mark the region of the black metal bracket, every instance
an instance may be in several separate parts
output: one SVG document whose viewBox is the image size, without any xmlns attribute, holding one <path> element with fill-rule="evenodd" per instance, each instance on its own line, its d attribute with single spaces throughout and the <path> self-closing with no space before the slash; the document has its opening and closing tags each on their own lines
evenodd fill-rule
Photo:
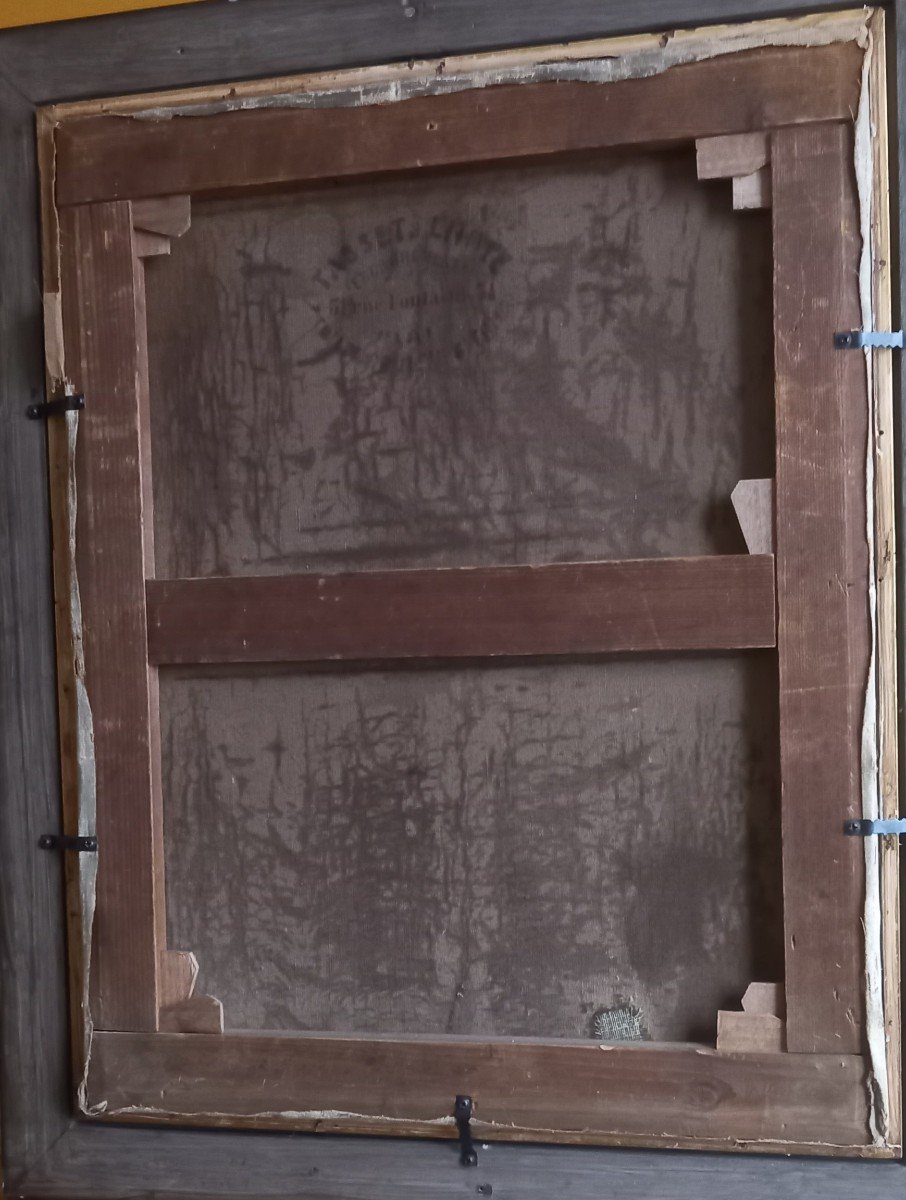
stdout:
<svg viewBox="0 0 906 1200">
<path fill-rule="evenodd" d="M 92 853 L 98 851 L 98 839 L 94 836 L 84 836 L 72 837 L 65 835 L 44 834 L 39 838 L 38 845 L 41 850 L 68 850 L 83 853 Z"/>
<path fill-rule="evenodd" d="M 30 419 L 44 419 L 70 411 L 78 411 L 84 409 L 85 405 L 84 394 L 73 394 L 40 403 L 31 404 L 26 409 L 26 416 Z"/>
<path fill-rule="evenodd" d="M 471 1134 L 470 1123 L 474 1109 L 472 1098 L 466 1095 L 457 1095 L 455 1099 L 454 1114 L 459 1136 L 460 1148 L 460 1165 L 465 1166 L 476 1166 L 478 1160 Z"/>
<path fill-rule="evenodd" d="M 886 835 L 897 835 L 906 834 L 906 819 L 856 819 L 846 821 L 844 825 L 844 831 L 847 835 L 864 837 Z"/>
<path fill-rule="evenodd" d="M 890 331 L 886 332 L 853 330 L 836 332 L 833 339 L 835 349 L 842 350 L 872 348 L 903 349 L 904 331 Z"/>
</svg>

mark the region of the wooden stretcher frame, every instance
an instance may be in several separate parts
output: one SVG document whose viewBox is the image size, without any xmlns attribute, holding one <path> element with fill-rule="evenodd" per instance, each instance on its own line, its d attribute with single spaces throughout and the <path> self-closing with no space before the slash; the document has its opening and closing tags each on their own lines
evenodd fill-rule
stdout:
<svg viewBox="0 0 906 1200">
<path fill-rule="evenodd" d="M 863 355 L 832 351 L 832 332 L 862 326 L 859 291 L 860 208 L 854 168 L 854 121 L 863 93 L 864 46 L 852 38 L 728 50 L 715 30 L 713 53 L 635 78 L 557 75 L 557 63 L 598 64 L 654 49 L 643 38 L 409 66 L 59 106 L 39 111 L 49 387 L 88 395 L 77 451 L 78 536 L 73 560 L 68 537 L 72 500 L 64 425 L 50 424 L 65 829 L 77 831 L 80 808 L 75 692 L 85 682 L 93 716 L 100 852 L 94 936 L 83 939 L 79 871 L 70 870 L 73 1032 L 82 1112 L 97 1119 L 451 1136 L 453 1095 L 474 1095 L 479 1137 L 890 1157 L 900 1145 L 895 842 L 881 846 L 886 1114 L 878 1126 L 876 1070 L 866 1039 L 863 843 L 842 836 L 843 821 L 863 814 L 859 751 L 870 654 L 869 579 L 876 596 L 881 813 L 896 815 L 891 447 L 876 436 L 890 422 L 890 370 L 880 358 L 869 380 Z M 681 144 L 736 150 L 752 137 L 767 150 L 753 171 L 727 168 L 734 181 L 768 173 L 773 214 L 777 447 L 776 554 L 544 568 L 386 574 L 382 606 L 428 614 L 386 642 L 387 625 L 362 632 L 357 576 L 331 578 L 349 622 L 337 622 L 312 644 L 279 615 L 308 603 L 306 578 L 161 581 L 154 579 L 146 353 L 142 261 L 180 233 L 181 199 L 289 187 L 320 179 L 609 147 Z M 601 1047 L 596 1043 L 178 1032 L 212 1027 L 206 998 L 192 996 L 189 956 L 166 947 L 155 667 L 164 663 L 526 654 L 562 654 L 651 649 L 625 598 L 641 586 L 655 605 L 659 649 L 777 647 L 779 655 L 786 967 L 786 1051 L 745 1053 L 686 1046 Z M 882 13 L 875 13 L 870 67 L 874 130 L 872 303 L 878 328 L 889 318 Z M 482 618 L 438 648 L 445 605 L 461 605 L 463 588 Z M 255 645 L 243 624 L 249 610 L 269 612 L 268 636 Z M 91 946 L 91 1016 L 83 1000 L 83 951 Z M 872 497 L 876 552 L 870 569 L 865 496 Z M 77 577 L 85 623 L 74 627 L 70 605 Z M 415 575 L 440 579 L 428 606 Z M 587 594 L 609 615 L 590 619 Z M 335 96 L 352 92 L 362 103 L 337 105 Z"/>
</svg>

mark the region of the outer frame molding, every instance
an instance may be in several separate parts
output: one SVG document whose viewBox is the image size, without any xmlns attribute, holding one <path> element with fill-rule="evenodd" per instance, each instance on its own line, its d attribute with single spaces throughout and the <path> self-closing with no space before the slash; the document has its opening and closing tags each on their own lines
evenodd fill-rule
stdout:
<svg viewBox="0 0 906 1200">
<path fill-rule="evenodd" d="M 38 399 L 43 385 L 35 218 L 33 123 L 36 105 L 61 99 L 190 84 L 485 47 L 616 33 L 628 29 L 809 11 L 810 0 L 682 0 L 599 3 L 571 0 L 554 11 L 538 0 L 507 9 L 473 0 L 443 0 L 411 19 L 396 5 L 391 13 L 373 0 L 351 0 L 339 22 L 334 6 L 315 2 L 302 8 L 293 0 L 256 0 L 255 6 L 214 4 L 0 34 L 0 138 L 5 166 L 2 208 L 7 234 L 0 243 L 0 264 L 6 283 L 0 309 L 0 330 L 6 350 L 0 380 L 8 428 L 0 446 L 6 517 L 0 529 L 4 569 L 0 581 L 5 670 L 0 681 L 2 728 L 0 833 L 7 852 L 0 888 L 3 1151 L 7 1185 L 19 1196 L 110 1197 L 138 1190 L 181 1198 L 249 1195 L 395 1198 L 408 1189 L 420 1197 L 459 1197 L 464 1181 L 455 1157 L 428 1143 L 403 1144 L 352 1139 L 133 1130 L 73 1122 L 67 1100 L 65 984 L 60 953 L 64 928 L 60 863 L 33 850 L 37 835 L 54 826 L 59 804 L 47 513 L 42 438 L 18 416 L 24 399 Z M 868 1187 L 878 1199 L 901 1194 L 903 1178 L 895 1168 L 829 1161 L 763 1161 L 646 1153 L 501 1146 L 480 1165 L 481 1180 L 526 1196 L 569 1193 L 588 1200 L 607 1190 L 683 1198 L 763 1195 L 767 1186 L 808 1197 L 851 1196 Z M 906 79 L 905 7 L 897 0 L 888 10 L 896 21 L 897 75 Z M 906 129 L 892 131 L 899 146 L 894 173 L 906 186 Z"/>
</svg>

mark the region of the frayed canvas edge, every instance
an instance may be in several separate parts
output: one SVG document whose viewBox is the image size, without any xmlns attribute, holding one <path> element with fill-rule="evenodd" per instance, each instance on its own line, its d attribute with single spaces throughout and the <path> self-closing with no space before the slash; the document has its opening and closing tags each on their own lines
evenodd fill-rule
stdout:
<svg viewBox="0 0 906 1200">
<path fill-rule="evenodd" d="M 109 1109 L 102 1103 L 95 1114 L 112 1121 L 172 1122 L 176 1117 L 205 1126 L 251 1124 L 260 1128 L 262 1123 L 304 1123 L 311 1126 L 310 1133 L 322 1126 L 332 1132 L 342 1132 L 345 1125 L 354 1122 L 357 1131 L 410 1133 L 414 1126 L 424 1129 L 453 1130 L 456 1123 L 452 1115 L 419 1118 L 386 1116 L 342 1110 L 265 1110 L 242 1114 L 212 1111 L 181 1112 L 144 1105 L 128 1105 Z M 663 1130 L 643 1135 L 632 1135 L 618 1130 L 581 1127 L 547 1127 L 522 1125 L 516 1122 L 485 1120 L 477 1117 L 472 1120 L 472 1131 L 478 1141 L 498 1135 L 523 1141 L 542 1140 L 546 1138 L 579 1138 L 591 1134 L 603 1144 L 644 1145 L 659 1144 L 666 1148 L 695 1148 L 699 1150 L 725 1152 L 729 1149 L 758 1151 L 769 1154 L 790 1153 L 789 1143 L 773 1138 L 745 1138 L 694 1136 Z M 819 1154 L 847 1154 L 862 1147 L 850 1143 L 811 1140 L 797 1144 L 797 1148 Z"/>
<path fill-rule="evenodd" d="M 866 1028 L 869 1064 L 868 1092 L 870 1133 L 875 1146 L 889 1143 L 889 1088 L 883 983 L 880 847 L 878 838 L 864 838 L 865 874 L 864 912 Z M 880 818 L 879 722 L 877 688 L 877 596 L 875 534 L 876 503 L 874 458 L 878 435 L 872 351 L 864 349 L 869 415 L 866 454 L 866 534 L 869 561 L 868 584 L 870 651 L 861 736 L 861 793 L 863 818 Z M 874 160 L 871 115 L 871 64 L 876 48 L 870 26 L 863 64 L 859 109 L 856 117 L 854 161 L 859 205 L 861 245 L 859 268 L 859 292 L 862 328 L 873 330 L 873 268 L 872 207 Z"/>
<path fill-rule="evenodd" d="M 564 44 L 467 55 L 374 67 L 321 72 L 214 88 L 193 88 L 107 102 L 89 101 L 54 106 L 54 119 L 103 114 L 153 121 L 262 108 L 359 107 L 501 85 L 534 82 L 575 82 L 604 83 L 655 76 L 673 67 L 766 47 L 822 46 L 850 40 L 867 47 L 869 7 L 842 12 L 710 26 Z"/>
<path fill-rule="evenodd" d="M 93 717 L 85 681 L 80 594 L 75 564 L 76 515 L 77 511 L 75 460 L 79 416 L 78 412 L 67 412 L 66 417 L 67 429 L 68 517 L 70 572 L 70 614 L 74 662 L 77 732 L 78 836 L 96 836 L 96 771 L 94 745 Z M 82 953 L 81 1008 L 83 1023 L 83 1069 L 77 1092 L 79 1109 L 90 1116 L 92 1110 L 87 1101 L 87 1086 L 93 1029 L 89 1003 L 89 985 L 98 862 L 99 852 L 78 855 L 78 868 Z"/>
<path fill-rule="evenodd" d="M 76 754 L 77 836 L 96 836 L 96 772 L 93 717 L 85 680 L 81 604 L 76 562 L 77 493 L 75 464 L 79 422 L 79 411 L 65 412 L 65 465 L 66 579 L 68 586 L 68 615 L 74 700 Z M 89 985 L 99 852 L 74 855 L 78 874 L 80 960 L 81 1074 L 76 1091 L 79 1110 L 88 1116 L 93 1114 L 87 1100 L 87 1084 L 93 1029 L 89 1000 Z M 51 391 L 73 394 L 74 389 L 66 374 L 61 293 L 55 291 L 43 294 L 43 315 L 45 350 L 45 373 Z M 54 229 L 53 250 L 58 271 L 60 258 L 59 225 Z M 54 155 L 49 165 L 50 179 L 46 183 L 54 194 L 56 164 Z"/>
<path fill-rule="evenodd" d="M 65 413 L 66 439 L 67 563 L 69 582 L 69 611 L 76 732 L 76 772 L 78 799 L 77 835 L 96 836 L 96 772 L 93 717 L 85 681 L 80 592 L 76 567 L 76 535 L 77 505 L 75 459 L 78 436 L 79 412 L 73 411 Z M 80 995 L 79 1000 L 82 1023 L 82 1074 L 77 1086 L 77 1098 L 80 1111 L 90 1116 L 93 1112 L 87 1101 L 87 1084 L 93 1029 L 89 1000 L 89 985 L 99 852 L 75 855 L 78 877 L 79 917 L 81 964 Z M 64 384 L 64 394 L 72 394 L 71 385 Z"/>
</svg>

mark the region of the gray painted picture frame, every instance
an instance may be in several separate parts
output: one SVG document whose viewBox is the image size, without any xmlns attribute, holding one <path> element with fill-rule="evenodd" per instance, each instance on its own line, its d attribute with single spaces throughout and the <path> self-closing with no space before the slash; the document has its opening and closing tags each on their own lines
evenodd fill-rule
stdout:
<svg viewBox="0 0 906 1200">
<path fill-rule="evenodd" d="M 770 1159 L 752 1160 L 655 1152 L 500 1146 L 480 1154 L 478 1171 L 462 1171 L 454 1143 L 101 1127 L 77 1120 L 71 1113 L 64 938 L 66 921 L 60 858 L 37 849 L 38 837 L 57 828 L 59 808 L 58 746 L 45 436 L 42 425 L 25 420 L 24 409 L 44 396 L 34 109 L 48 102 L 427 56 L 839 7 L 774 1 L 724 4 L 678 0 L 596 4 L 574 0 L 560 6 L 448 0 L 403 5 L 389 0 L 211 2 L 195 6 L 15 30 L 0 35 L 0 144 L 5 177 L 0 203 L 0 342 L 4 346 L 0 387 L 8 424 L 0 446 L 3 503 L 0 620 L 3 636 L 0 842 L 7 851 L 0 889 L 0 1109 L 7 1194 L 26 1197 L 218 1196 L 446 1197 L 474 1195 L 683 1197 L 779 1194 L 835 1196 L 899 1194 L 904 1183 L 896 1165 Z M 892 81 L 906 73 L 906 18 L 901 2 L 887 6 L 897 66 Z M 894 175 L 903 189 L 905 164 L 903 123 L 895 130 Z"/>
</svg>

